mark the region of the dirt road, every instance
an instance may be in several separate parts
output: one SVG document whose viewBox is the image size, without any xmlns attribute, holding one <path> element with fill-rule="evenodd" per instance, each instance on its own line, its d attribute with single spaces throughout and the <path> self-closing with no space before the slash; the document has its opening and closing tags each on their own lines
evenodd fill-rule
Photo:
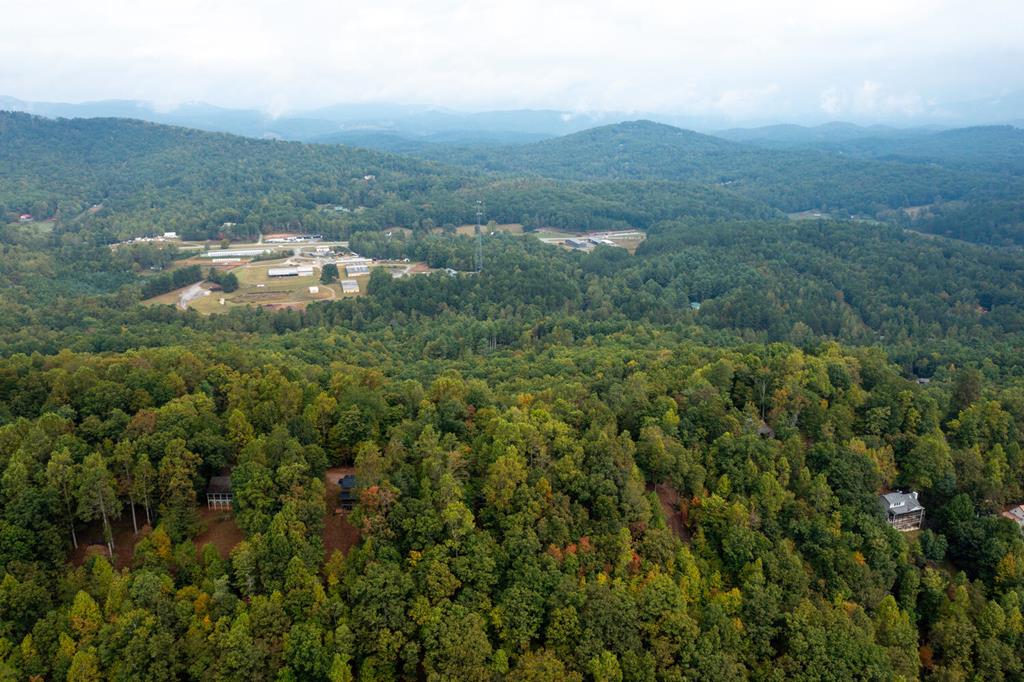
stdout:
<svg viewBox="0 0 1024 682">
<path fill-rule="evenodd" d="M 186 310 L 190 301 L 201 296 L 210 295 L 210 291 L 201 287 L 202 282 L 194 284 L 186 289 L 180 294 L 177 307 L 182 310 Z"/>
</svg>

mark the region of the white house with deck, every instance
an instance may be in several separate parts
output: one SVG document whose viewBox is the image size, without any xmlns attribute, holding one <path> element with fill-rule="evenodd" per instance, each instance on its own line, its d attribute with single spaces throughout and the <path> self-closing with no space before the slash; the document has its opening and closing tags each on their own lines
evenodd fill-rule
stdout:
<svg viewBox="0 0 1024 682">
<path fill-rule="evenodd" d="M 887 523 L 896 529 L 902 531 L 908 531 L 920 529 L 923 523 L 925 509 L 918 499 L 918 494 L 915 490 L 907 493 L 897 492 L 885 493 L 879 497 L 879 503 L 885 515 Z"/>
</svg>

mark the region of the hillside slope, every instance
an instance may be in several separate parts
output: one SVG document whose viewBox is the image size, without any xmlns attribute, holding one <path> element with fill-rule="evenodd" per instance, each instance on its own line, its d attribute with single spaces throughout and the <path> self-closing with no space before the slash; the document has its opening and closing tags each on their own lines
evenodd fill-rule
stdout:
<svg viewBox="0 0 1024 682">
<path fill-rule="evenodd" d="M 952 170 L 892 161 L 861 160 L 813 150 L 776 150 L 759 148 L 647 121 L 636 121 L 597 128 L 533 144 L 493 148 L 429 149 L 421 153 L 434 159 L 495 172 L 528 173 L 563 179 L 611 178 L 641 180 L 655 179 L 694 182 L 722 186 L 785 211 L 799 211 L 815 208 L 839 208 L 851 213 L 874 214 L 885 209 L 933 203 L 937 198 L 956 199 L 992 195 L 1007 196 L 1021 189 L 1021 183 L 1000 184 L 995 176 L 982 172 Z"/>
</svg>

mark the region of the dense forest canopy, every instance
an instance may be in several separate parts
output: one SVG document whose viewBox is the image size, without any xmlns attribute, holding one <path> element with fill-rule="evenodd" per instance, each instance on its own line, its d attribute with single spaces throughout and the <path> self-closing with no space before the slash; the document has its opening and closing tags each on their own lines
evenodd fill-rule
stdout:
<svg viewBox="0 0 1024 682">
<path fill-rule="evenodd" d="M 1004 216 L 1022 196 L 1012 169 L 834 157 L 823 151 L 769 151 L 641 122 L 514 148 L 448 149 L 432 162 L 345 147 L 261 141 L 113 119 L 56 121 L 0 113 L 0 596 L 0 679 L 112 680 L 691 680 L 1015 680 L 1024 677 L 1024 534 L 999 512 L 1024 501 L 1024 257 Z M 178 264 L 176 247 L 152 243 L 110 249 L 115 240 L 172 231 L 194 237 L 241 238 L 288 226 L 344 238 L 363 256 L 421 261 L 438 272 L 396 279 L 375 268 L 362 295 L 285 310 L 249 308 L 208 316 L 140 300 L 211 274 Z M 486 234 L 483 271 L 474 271 L 476 239 L 445 229 L 472 220 L 480 198 L 490 219 L 564 229 L 643 228 L 647 237 L 634 253 L 603 245 L 585 253 L 545 244 L 531 235 Z M 924 528 L 904 534 L 885 523 L 877 495 L 895 489 L 916 491 L 926 510 Z M 355 473 L 357 504 L 343 518 L 353 537 L 339 548 L 331 471 Z M 231 481 L 231 511 L 206 509 L 206 487 L 219 475 Z M 926 225 L 886 215 L 925 202 L 940 238 L 915 233 Z M 815 220 L 786 220 L 785 211 L 828 206 Z M 209 542 L 212 526 L 235 529 L 230 543 Z M 835 219 L 868 212 L 880 220 Z"/>
</svg>

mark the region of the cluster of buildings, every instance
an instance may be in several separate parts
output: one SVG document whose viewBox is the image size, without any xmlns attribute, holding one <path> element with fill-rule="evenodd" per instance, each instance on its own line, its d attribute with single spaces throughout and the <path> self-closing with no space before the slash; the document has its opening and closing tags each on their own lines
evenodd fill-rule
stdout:
<svg viewBox="0 0 1024 682">
<path fill-rule="evenodd" d="M 153 237 L 137 237 L 120 243 L 125 244 L 130 244 L 152 242 L 158 242 L 176 241 L 180 239 L 177 233 L 173 231 L 165 231 L 162 235 Z"/>
<path fill-rule="evenodd" d="M 322 235 L 292 235 L 273 237 L 263 240 L 267 243 L 277 244 L 294 243 L 301 243 L 322 240 Z"/>
<path fill-rule="evenodd" d="M 590 236 L 567 238 L 564 242 L 565 245 L 577 250 L 589 250 L 601 245 L 608 246 L 618 246 L 615 242 L 605 236 L 595 235 Z"/>
</svg>

